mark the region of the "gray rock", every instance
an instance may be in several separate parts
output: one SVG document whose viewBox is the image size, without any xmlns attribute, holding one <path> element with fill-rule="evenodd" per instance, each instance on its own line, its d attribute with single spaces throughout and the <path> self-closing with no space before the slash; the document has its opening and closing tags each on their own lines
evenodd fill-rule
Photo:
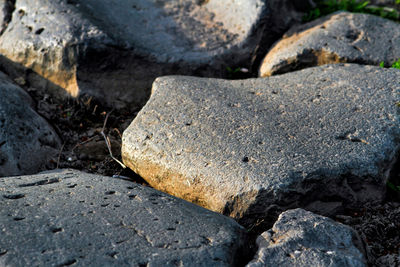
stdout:
<svg viewBox="0 0 400 267">
<path fill-rule="evenodd" d="M 275 77 L 232 81 L 226 80 L 175 76 L 158 78 L 154 83 L 152 97 L 123 134 L 122 155 L 124 162 L 154 187 L 221 213 L 240 219 L 242 224 L 249 226 L 259 218 L 271 216 L 268 211 L 274 209 L 311 205 L 316 201 L 327 204 L 325 210 L 357 202 L 375 201 L 382 199 L 387 179 L 400 147 L 399 138 L 399 108 L 395 103 L 399 101 L 400 85 L 400 70 L 352 64 L 338 64 L 312 68 Z"/>
<path fill-rule="evenodd" d="M 231 266 L 236 264 L 245 251 L 244 246 L 247 242 L 245 230 L 231 219 L 155 190 L 126 180 L 89 174 L 71 170 L 59 170 L 36 175 L 0 179 L 0 266 L 65 266 L 69 265 L 80 266 Z"/>
<path fill-rule="evenodd" d="M 0 177 L 5 176 L 19 175 L 36 173 L 40 170 L 43 170 L 50 160 L 55 160 L 61 146 L 60 139 L 53 129 L 47 122 L 47 121 L 37 114 L 33 108 L 33 102 L 29 95 L 19 87 L 12 82 L 5 74 L 0 72 Z"/>
<path fill-rule="evenodd" d="M 0 20 L 2 20 L 0 23 L 1 23 L 0 28 L 0 35 L 2 34 L 7 27 L 11 19 L 11 13 L 13 9 L 13 5 L 11 1 L 5 0 L 0 0 Z"/>
<path fill-rule="evenodd" d="M 70 95 L 75 96 L 81 93 L 90 93 L 114 104 L 133 103 L 143 104 L 150 94 L 151 84 L 156 77 L 167 74 L 190 74 L 214 76 L 220 76 L 227 66 L 233 67 L 238 66 L 247 67 L 260 43 L 270 45 L 277 39 L 277 35 L 285 31 L 294 23 L 300 21 L 303 14 L 290 0 L 254 0 L 250 1 L 242 0 L 223 2 L 216 0 L 186 0 L 182 1 L 126 0 L 115 1 L 101 0 L 52 0 L 16 0 L 12 14 L 12 18 L 0 39 L 0 51 L 3 56 L 3 64 L 8 68 L 10 73 L 17 72 L 19 76 L 27 69 L 32 71 L 25 72 L 27 79 L 33 86 L 46 87 L 57 95 L 65 89 Z M 278 16 L 276 11 L 279 7 L 285 13 Z M 16 65 L 10 70 L 10 61 Z M 267 30 L 262 30 L 265 24 L 269 26 Z"/>
<path fill-rule="evenodd" d="M 395 22 L 372 15 L 362 14 L 354 14 L 346 12 L 340 12 L 294 28 L 293 28 L 286 33 L 283 39 L 276 43 L 265 57 L 259 71 L 261 77 L 284 73 L 308 67 L 332 63 L 346 62 L 373 65 L 377 66 L 383 61 L 388 66 L 400 58 L 400 24 Z"/>
<path fill-rule="evenodd" d="M 258 250 L 255 259 L 248 264 L 247 267 L 276 266 L 321 266 L 340 267 L 351 266 L 356 267 L 367 266 L 365 257 L 361 251 L 365 253 L 361 240 L 356 231 L 345 225 L 336 222 L 328 218 L 300 209 L 296 209 L 287 211 L 281 214 L 271 230 L 265 232 L 257 238 Z"/>
<path fill-rule="evenodd" d="M 400 266 L 400 254 L 387 254 L 389 255 L 382 256 L 379 258 L 377 260 L 375 264 L 377 265 L 375 266 L 383 266 L 387 267 L 394 266 Z"/>
</svg>

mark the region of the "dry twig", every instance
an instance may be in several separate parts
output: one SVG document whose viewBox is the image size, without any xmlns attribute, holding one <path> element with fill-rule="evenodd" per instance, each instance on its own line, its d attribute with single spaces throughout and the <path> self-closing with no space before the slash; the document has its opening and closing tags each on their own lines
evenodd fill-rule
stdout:
<svg viewBox="0 0 400 267">
<path fill-rule="evenodd" d="M 56 169 L 60 168 L 59 167 L 60 160 L 62 152 L 66 143 L 67 142 L 64 142 L 60 150 L 57 161 Z"/>
<path fill-rule="evenodd" d="M 101 133 L 104 138 L 111 157 L 111 158 L 121 165 L 122 168 L 126 168 L 126 164 L 125 166 L 123 163 L 113 156 L 111 148 L 111 143 L 108 137 L 104 132 L 108 118 L 112 111 L 107 114 L 105 119 L 104 122 L 103 127 L 101 131 Z"/>
</svg>

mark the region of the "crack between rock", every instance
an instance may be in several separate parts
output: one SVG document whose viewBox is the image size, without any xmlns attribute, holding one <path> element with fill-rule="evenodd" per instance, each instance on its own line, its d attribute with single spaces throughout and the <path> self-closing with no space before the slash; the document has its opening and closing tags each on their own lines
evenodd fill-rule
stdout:
<svg viewBox="0 0 400 267">
<path fill-rule="evenodd" d="M 15 4 L 16 0 L 6 0 L 6 1 L 3 7 L 5 13 L 6 13 L 3 20 L 2 25 L 1 25 L 3 29 L 0 32 L 0 36 L 4 35 L 3 34 L 7 29 L 12 19 L 12 15 L 15 10 Z"/>
</svg>

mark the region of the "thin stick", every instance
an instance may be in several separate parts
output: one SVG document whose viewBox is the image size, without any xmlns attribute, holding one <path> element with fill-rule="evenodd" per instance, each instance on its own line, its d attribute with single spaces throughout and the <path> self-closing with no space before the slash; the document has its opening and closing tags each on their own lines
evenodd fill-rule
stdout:
<svg viewBox="0 0 400 267">
<path fill-rule="evenodd" d="M 64 142 L 60 150 L 57 161 L 56 169 L 60 168 L 59 167 L 60 160 L 61 154 L 63 150 L 66 143 L 67 142 Z"/>
<path fill-rule="evenodd" d="M 91 141 L 95 138 L 99 136 L 94 136 L 90 138 L 85 141 L 82 142 L 75 145 L 71 151 L 74 152 L 74 151 L 77 147 L 85 144 Z"/>
<path fill-rule="evenodd" d="M 121 165 L 121 167 L 125 169 L 127 167 L 123 163 L 113 156 L 111 148 L 111 143 L 109 139 L 104 132 L 109 115 L 111 114 L 113 110 L 107 114 L 105 119 L 104 122 L 103 127 L 101 131 L 101 133 L 104 138 L 106 144 L 110 155 L 113 160 L 114 160 Z"/>
</svg>

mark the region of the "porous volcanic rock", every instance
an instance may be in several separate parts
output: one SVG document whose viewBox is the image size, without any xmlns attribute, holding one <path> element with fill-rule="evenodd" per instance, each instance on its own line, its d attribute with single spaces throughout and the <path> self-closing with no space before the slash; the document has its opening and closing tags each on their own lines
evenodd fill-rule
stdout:
<svg viewBox="0 0 400 267">
<path fill-rule="evenodd" d="M 84 92 L 101 97 L 105 102 L 123 105 L 124 103 L 143 104 L 149 96 L 151 84 L 156 77 L 167 74 L 183 74 L 220 76 L 227 66 L 247 66 L 261 43 L 270 45 L 277 39 L 277 35 L 285 31 L 294 23 L 300 21 L 303 13 L 298 11 L 297 7 L 291 0 L 251 0 L 226 1 L 212 0 L 207 1 L 191 0 L 178 1 L 130 0 L 111 1 L 107 0 L 15 0 L 13 7 L 3 7 L 4 32 L 0 38 L 0 52 L 3 56 L 1 61 L 11 75 L 24 75 L 29 84 L 40 87 L 46 87 L 57 95 L 65 89 L 72 97 Z M 277 15 L 276 8 L 284 12 Z M 3 1 L 3 4 L 13 1 Z"/>
<path fill-rule="evenodd" d="M 247 267 L 276 266 L 305 266 L 356 267 L 367 266 L 364 255 L 365 251 L 361 240 L 356 231 L 348 226 L 336 222 L 328 218 L 311 213 L 302 209 L 296 209 L 284 212 L 280 215 L 278 220 L 270 230 L 263 233 L 257 238 L 258 251 L 254 260 L 247 265 Z"/>
<path fill-rule="evenodd" d="M 71 170 L 60 170 L 29 176 L 25 176 L 0 179 L 0 266 L 67 266 L 75 264 L 79 266 L 233 266 L 240 262 L 247 241 L 245 229 L 231 219 L 155 190 L 126 180 L 89 174 Z"/>
<path fill-rule="evenodd" d="M 0 177 L 5 176 L 32 174 L 44 169 L 52 159 L 55 162 L 61 146 L 60 140 L 57 134 L 44 118 L 37 114 L 33 107 L 33 102 L 29 95 L 18 86 L 11 81 L 4 73 L 0 72 Z"/>
<path fill-rule="evenodd" d="M 277 42 L 265 57 L 260 68 L 259 73 L 261 77 L 284 73 L 308 67 L 332 63 L 346 62 L 373 65 L 377 66 L 384 61 L 387 67 L 400 58 L 400 24 L 395 22 L 372 15 L 364 14 L 356 14 L 345 12 L 339 12 L 291 29 L 285 34 L 284 38 Z"/>
<path fill-rule="evenodd" d="M 153 85 L 152 97 L 123 134 L 122 155 L 125 164 L 143 177 L 153 187 L 196 203 L 215 211 L 240 219 L 243 224 L 248 226 L 258 218 L 268 217 L 270 209 L 310 206 L 315 206 L 319 212 L 333 204 L 341 206 L 357 202 L 378 201 L 384 196 L 386 182 L 400 148 L 399 137 L 399 116 L 400 70 L 353 64 L 337 64 L 311 68 L 300 71 L 272 77 L 234 81 L 218 79 L 175 76 L 158 78 Z"/>
</svg>

